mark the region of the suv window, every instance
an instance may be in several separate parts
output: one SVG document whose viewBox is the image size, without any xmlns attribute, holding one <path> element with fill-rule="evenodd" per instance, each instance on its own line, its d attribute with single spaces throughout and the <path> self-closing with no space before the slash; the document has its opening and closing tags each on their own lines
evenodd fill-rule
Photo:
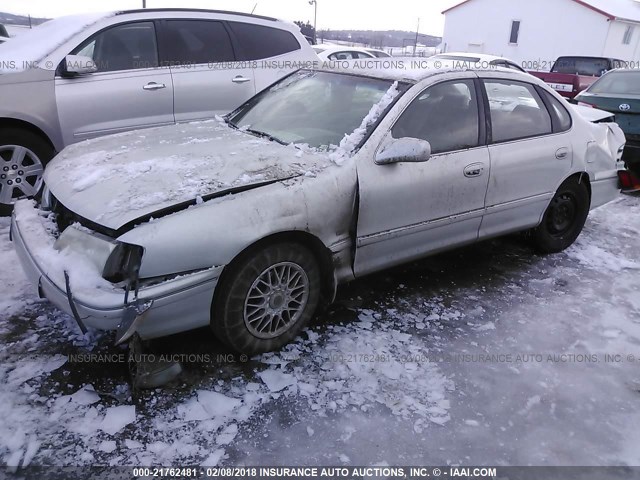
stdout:
<svg viewBox="0 0 640 480">
<path fill-rule="evenodd" d="M 100 32 L 75 49 L 71 54 L 87 56 L 94 61 L 99 72 L 105 72 L 146 68 L 153 68 L 158 66 L 158 53 L 155 30 L 153 22 L 137 22 L 116 26 Z"/>
<path fill-rule="evenodd" d="M 489 102 L 492 131 L 492 141 L 495 143 L 543 135 L 552 133 L 552 125 L 550 115 L 536 91 L 534 86 L 526 83 L 507 80 L 485 80 L 484 82 Z"/>
<path fill-rule="evenodd" d="M 474 84 L 472 80 L 460 80 L 441 83 L 430 87 L 424 91 L 408 106 L 392 129 L 392 137 L 397 138 L 410 137 L 429 141 L 433 154 L 475 147 L 479 145 L 479 117 L 478 106 Z"/>
<path fill-rule="evenodd" d="M 565 106 L 550 93 L 542 89 L 539 90 L 543 96 L 549 108 L 552 117 L 553 129 L 554 133 L 559 133 L 567 131 L 572 127 L 572 118 Z"/>
<path fill-rule="evenodd" d="M 193 65 L 234 61 L 235 57 L 229 35 L 222 22 L 202 20 L 167 20 L 163 38 L 166 44 L 167 60 L 170 65 Z"/>
<path fill-rule="evenodd" d="M 258 25 L 236 22 L 228 22 L 229 25 L 240 47 L 240 60 L 258 60 L 273 57 L 301 49 L 301 47 L 294 35 L 290 32 L 283 30 Z"/>
</svg>

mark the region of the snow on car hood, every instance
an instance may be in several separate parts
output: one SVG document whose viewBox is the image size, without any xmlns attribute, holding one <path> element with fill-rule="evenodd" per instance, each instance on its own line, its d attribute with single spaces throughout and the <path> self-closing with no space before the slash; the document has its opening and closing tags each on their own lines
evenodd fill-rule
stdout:
<svg viewBox="0 0 640 480">
<path fill-rule="evenodd" d="M 206 121 L 160 127 L 113 135 L 90 140 L 67 147 L 48 165 L 45 174 L 46 185 L 59 202 L 79 216 L 113 230 L 158 211 L 191 201 L 201 202 L 202 197 L 249 188 L 271 182 L 304 175 L 313 176 L 334 163 L 329 159 L 329 155 L 291 145 L 286 146 L 230 128 L 220 120 Z"/>
</svg>

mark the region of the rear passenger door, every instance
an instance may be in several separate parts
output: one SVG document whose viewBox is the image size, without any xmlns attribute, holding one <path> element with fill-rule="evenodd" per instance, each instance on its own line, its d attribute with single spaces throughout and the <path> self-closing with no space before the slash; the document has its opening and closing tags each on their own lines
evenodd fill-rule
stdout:
<svg viewBox="0 0 640 480">
<path fill-rule="evenodd" d="M 161 22 L 161 39 L 162 65 L 170 67 L 174 89 L 174 115 L 177 122 L 205 119 L 230 112 L 256 93 L 253 68 L 249 65 L 240 65 L 236 63 L 237 57 L 225 22 L 205 19 L 169 19 Z"/>
<path fill-rule="evenodd" d="M 254 73 L 256 93 L 271 85 L 281 78 L 300 68 L 299 62 L 310 60 L 309 56 L 303 52 L 297 38 L 290 31 L 251 23 L 237 22 L 231 21 L 227 23 L 231 33 L 238 59 L 243 62 L 251 62 L 254 66 Z"/>
<path fill-rule="evenodd" d="M 571 117 L 564 105 L 544 89 L 523 81 L 499 78 L 499 74 L 494 74 L 493 78 L 484 78 L 482 82 L 485 88 L 486 104 L 489 111 L 489 152 L 491 164 L 489 185 L 487 193 L 486 210 L 480 231 L 480 238 L 524 229 L 537 225 L 561 181 L 568 175 L 572 166 Z"/>
</svg>

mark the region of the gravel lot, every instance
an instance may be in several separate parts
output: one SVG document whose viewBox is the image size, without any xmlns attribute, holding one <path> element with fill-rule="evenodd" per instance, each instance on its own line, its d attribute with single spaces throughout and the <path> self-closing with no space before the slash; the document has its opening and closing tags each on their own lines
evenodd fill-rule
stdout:
<svg viewBox="0 0 640 480">
<path fill-rule="evenodd" d="M 152 342 L 150 351 L 157 355 L 191 355 L 179 380 L 166 387 L 131 398 L 126 361 L 111 362 L 127 352 L 112 345 L 112 335 L 92 331 L 83 337 L 72 319 L 36 297 L 34 287 L 25 280 L 8 237 L 9 221 L 0 219 L 0 418 L 0 459 L 15 470 L 27 465 L 173 465 L 177 464 L 236 465 L 397 465 L 401 464 L 520 465 L 640 465 L 640 197 L 624 197 L 592 213 L 580 240 L 565 253 L 545 257 L 534 255 L 520 235 L 487 242 L 363 279 L 341 288 L 337 302 L 318 316 L 313 327 L 283 352 L 232 362 L 207 329 Z M 94 362 L 79 362 L 77 354 L 94 354 Z"/>
</svg>

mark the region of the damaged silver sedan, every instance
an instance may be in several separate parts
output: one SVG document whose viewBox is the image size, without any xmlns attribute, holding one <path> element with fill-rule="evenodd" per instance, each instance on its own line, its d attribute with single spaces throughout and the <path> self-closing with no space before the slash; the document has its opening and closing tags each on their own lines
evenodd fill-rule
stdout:
<svg viewBox="0 0 640 480">
<path fill-rule="evenodd" d="M 558 252 L 572 244 L 580 233 L 590 210 L 614 199 L 620 193 L 619 176 L 627 175 L 620 160 L 625 137 L 614 123 L 590 123 L 540 80 L 511 70 L 463 71 L 436 65 L 426 70 L 298 71 L 266 90 L 223 119 L 137 131 L 92 140 L 68 147 L 46 168 L 43 202 L 19 201 L 12 220 L 12 235 L 22 264 L 42 296 L 75 317 L 81 326 L 116 330 L 119 343 L 136 333 L 145 340 L 209 325 L 221 340 L 239 352 L 253 353 L 274 350 L 289 342 L 306 326 L 320 303 L 332 301 L 338 284 L 430 254 L 512 232 L 527 231 L 539 251 Z"/>
</svg>

